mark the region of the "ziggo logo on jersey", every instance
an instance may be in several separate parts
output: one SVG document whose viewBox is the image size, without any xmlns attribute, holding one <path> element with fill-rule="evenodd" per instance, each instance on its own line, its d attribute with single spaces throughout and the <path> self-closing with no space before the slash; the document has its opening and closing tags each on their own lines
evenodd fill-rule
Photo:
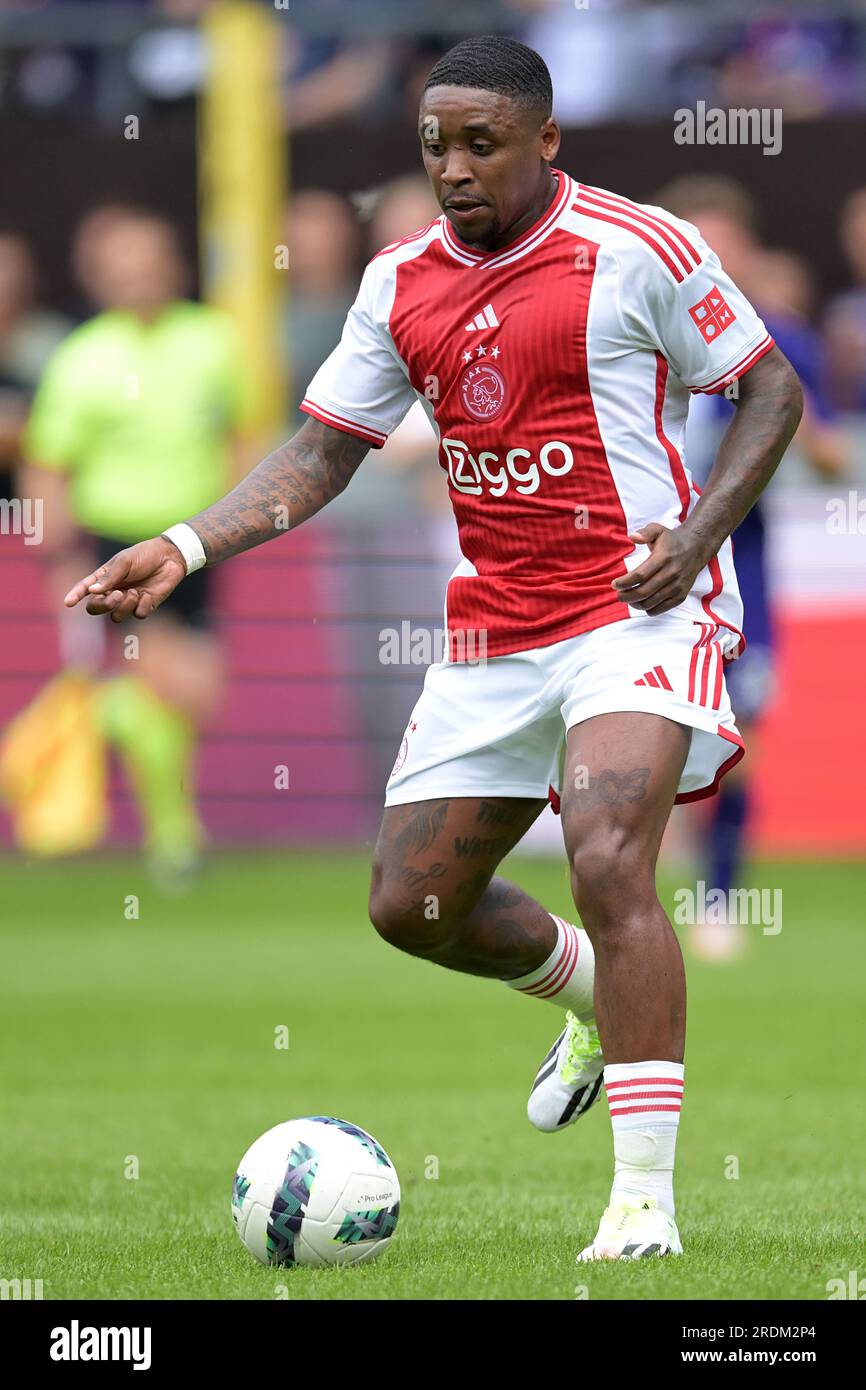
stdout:
<svg viewBox="0 0 866 1390">
<path fill-rule="evenodd" d="M 549 441 L 541 447 L 538 463 L 533 460 L 530 450 L 520 447 L 511 448 L 506 454 L 503 466 L 497 453 L 487 450 L 481 451 L 475 458 L 464 441 L 446 438 L 440 441 L 447 457 L 449 478 L 454 488 L 461 493 L 479 495 L 486 490 L 494 497 L 502 496 L 509 488 L 513 480 L 517 492 L 528 495 L 538 491 L 542 471 L 553 478 L 570 472 L 574 462 L 573 452 L 569 445 L 561 441 Z"/>
</svg>

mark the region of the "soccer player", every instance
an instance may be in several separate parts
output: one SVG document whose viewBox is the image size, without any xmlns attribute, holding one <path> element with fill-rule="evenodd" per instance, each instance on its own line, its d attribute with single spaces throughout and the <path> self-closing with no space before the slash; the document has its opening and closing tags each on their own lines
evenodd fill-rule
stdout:
<svg viewBox="0 0 866 1390">
<path fill-rule="evenodd" d="M 564 1028 L 543 1061 L 530 1097 L 530 1120 L 553 1132 L 583 1115 L 605 1087 L 612 1117 L 615 1169 L 610 1201 L 583 1259 L 680 1253 L 671 1177 L 683 1088 L 685 988 L 681 951 L 654 888 L 657 851 L 674 801 L 708 795 L 744 752 L 724 684 L 725 663 L 742 649 L 741 610 L 728 537 L 764 488 L 797 426 L 802 400 L 795 374 L 696 229 L 662 211 L 583 184 L 553 166 L 560 143 L 547 67 L 535 52 L 510 38 L 478 37 L 457 44 L 431 71 L 418 114 L 422 157 L 443 215 L 371 259 L 339 344 L 307 388 L 308 423 L 222 500 L 167 532 L 123 551 L 71 589 L 66 601 L 115 620 L 153 613 L 184 576 L 272 538 L 285 504 L 297 526 L 345 489 L 370 447 L 379 447 L 419 397 L 437 432 L 464 555 L 447 588 L 448 659 L 431 667 L 399 748 L 374 857 L 369 915 L 380 934 L 400 949 L 445 967 L 489 978 L 567 1010 Z M 580 929 L 494 874 L 550 797 L 559 803 Z M 702 497 L 694 489 L 681 452 L 690 391 L 717 391 L 736 378 L 739 401 Z"/>
</svg>

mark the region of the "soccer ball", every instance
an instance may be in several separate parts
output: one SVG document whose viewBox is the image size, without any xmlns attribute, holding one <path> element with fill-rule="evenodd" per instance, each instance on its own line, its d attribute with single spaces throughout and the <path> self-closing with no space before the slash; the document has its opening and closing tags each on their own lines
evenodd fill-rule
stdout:
<svg viewBox="0 0 866 1390">
<path fill-rule="evenodd" d="M 386 1152 L 371 1135 L 347 1121 L 318 1115 L 279 1124 L 258 1138 L 242 1157 L 232 1186 L 231 1209 L 237 1234 L 251 1254 L 263 1264 L 279 1266 L 345 1264 L 375 1258 L 387 1248 L 399 1218 L 400 1190 L 397 1174 Z"/>
</svg>

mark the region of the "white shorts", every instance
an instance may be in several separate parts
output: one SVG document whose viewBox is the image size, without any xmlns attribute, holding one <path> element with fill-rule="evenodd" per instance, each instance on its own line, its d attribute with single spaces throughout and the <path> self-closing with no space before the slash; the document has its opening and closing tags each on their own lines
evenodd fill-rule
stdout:
<svg viewBox="0 0 866 1390">
<path fill-rule="evenodd" d="M 600 714 L 628 711 L 655 713 L 694 730 L 676 801 L 684 803 L 714 794 L 723 774 L 743 756 L 744 745 L 735 723 L 723 675 L 724 654 L 738 644 L 736 635 L 708 620 L 702 624 L 669 612 L 655 617 L 643 613 L 545 646 L 493 658 L 479 664 L 442 662 L 429 666 L 421 696 L 412 712 L 385 792 L 386 807 L 440 797 L 495 797 L 550 798 L 557 811 L 566 733 L 572 726 Z"/>
</svg>

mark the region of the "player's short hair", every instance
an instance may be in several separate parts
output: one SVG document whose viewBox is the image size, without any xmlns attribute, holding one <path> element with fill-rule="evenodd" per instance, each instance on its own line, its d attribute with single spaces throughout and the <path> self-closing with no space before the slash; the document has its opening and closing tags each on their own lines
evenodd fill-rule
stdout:
<svg viewBox="0 0 866 1390">
<path fill-rule="evenodd" d="M 424 91 L 435 86 L 448 85 L 482 89 L 506 96 L 527 110 L 538 111 L 546 120 L 551 114 L 553 97 L 551 76 L 545 62 L 535 50 L 513 38 L 497 35 L 486 35 L 465 39 L 454 46 L 437 62 L 426 80 Z"/>
<path fill-rule="evenodd" d="M 697 173 L 682 176 L 673 180 L 658 191 L 654 200 L 658 205 L 674 215 L 693 222 L 698 215 L 709 212 L 725 214 L 750 232 L 755 234 L 758 224 L 757 206 L 750 193 L 737 181 L 724 175 Z"/>
</svg>

